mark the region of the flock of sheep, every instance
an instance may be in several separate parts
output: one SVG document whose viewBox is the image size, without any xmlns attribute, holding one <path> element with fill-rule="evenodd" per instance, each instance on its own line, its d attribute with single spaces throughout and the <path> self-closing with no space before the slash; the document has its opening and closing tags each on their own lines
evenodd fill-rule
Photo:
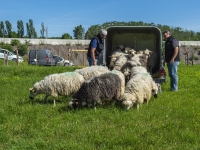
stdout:
<svg viewBox="0 0 200 150">
<path fill-rule="evenodd" d="M 58 95 L 65 96 L 72 95 L 72 99 L 70 101 L 68 105 L 75 109 L 80 108 L 87 106 L 88 107 L 92 106 L 96 109 L 97 104 L 101 104 L 106 101 L 120 102 L 127 110 L 135 104 L 137 105 L 137 109 L 139 110 L 139 106 L 145 101 L 148 102 L 152 96 L 157 97 L 158 87 L 150 74 L 150 72 L 153 66 L 153 63 L 149 63 L 152 55 L 151 51 L 147 49 L 146 50 L 137 52 L 133 49 L 125 47 L 118 46 L 116 51 L 113 52 L 109 66 L 109 70 L 107 66 L 93 66 L 75 70 L 74 72 L 68 72 L 57 74 L 52 74 L 46 77 L 42 80 L 34 84 L 32 88 L 29 88 L 30 94 L 30 98 L 33 99 L 36 95 L 41 94 L 45 94 L 44 103 L 49 95 L 54 97 L 54 102 L 53 106 L 57 105 L 56 104 L 56 99 Z"/>
</svg>

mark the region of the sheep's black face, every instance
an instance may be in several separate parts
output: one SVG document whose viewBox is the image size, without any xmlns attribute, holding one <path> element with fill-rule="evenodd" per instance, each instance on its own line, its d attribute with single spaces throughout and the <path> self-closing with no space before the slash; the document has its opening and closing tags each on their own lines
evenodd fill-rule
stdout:
<svg viewBox="0 0 200 150">
<path fill-rule="evenodd" d="M 156 90 L 152 89 L 152 93 L 155 99 L 156 98 L 158 97 L 157 92 Z"/>
<path fill-rule="evenodd" d="M 30 93 L 29 97 L 30 99 L 34 99 L 34 97 L 38 94 L 36 92 L 33 88 L 29 88 Z"/>
</svg>

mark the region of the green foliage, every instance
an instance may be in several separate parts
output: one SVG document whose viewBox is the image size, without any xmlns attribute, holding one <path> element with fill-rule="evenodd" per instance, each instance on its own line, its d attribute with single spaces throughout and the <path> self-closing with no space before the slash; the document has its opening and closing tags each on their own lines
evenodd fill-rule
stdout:
<svg viewBox="0 0 200 150">
<path fill-rule="evenodd" d="M 24 34 L 24 28 L 23 21 L 22 20 L 18 20 L 17 22 L 17 26 L 18 30 L 17 29 L 17 34 L 19 38 L 23 38 Z"/>
<path fill-rule="evenodd" d="M 0 45 L 0 46 L 2 49 L 6 49 L 12 52 L 13 51 L 13 47 L 9 44 L 5 43 L 7 44 Z"/>
<path fill-rule="evenodd" d="M 12 46 L 16 46 L 20 45 L 20 41 L 16 39 L 12 39 L 10 43 L 11 43 Z"/>
<path fill-rule="evenodd" d="M 29 88 L 33 86 L 35 82 L 39 81 L 49 74 L 58 73 L 75 70 L 78 67 L 67 67 L 59 66 L 55 67 L 31 66 L 23 63 L 18 66 L 14 62 L 7 66 L 3 66 L 3 60 L 0 60 L 0 93 L 4 93 L 0 95 L 0 127 L 1 125 L 0 143 L 1 149 L 59 149 L 74 150 L 78 149 L 85 150 L 123 150 L 142 149 L 147 150 L 152 149 L 168 149 L 175 149 L 179 150 L 186 149 L 191 150 L 199 148 L 200 118 L 200 100 L 199 96 L 200 90 L 199 86 L 200 82 L 200 78 L 199 65 L 188 66 L 181 64 L 179 66 L 179 90 L 177 93 L 168 91 L 169 86 L 169 82 L 162 85 L 162 94 L 158 94 L 158 98 L 151 98 L 148 105 L 145 103 L 140 106 L 139 113 L 134 106 L 129 112 L 118 106 L 105 105 L 97 107 L 96 111 L 92 108 L 73 110 L 68 107 L 71 96 L 64 97 L 60 95 L 57 99 L 57 106 L 52 108 L 53 98 L 49 96 L 47 103 L 43 104 L 43 99 L 45 95 L 37 95 L 33 101 L 29 99 Z"/>
<path fill-rule="evenodd" d="M 33 22 L 33 20 L 31 19 L 29 19 L 29 23 L 26 23 L 27 31 L 27 36 L 30 38 L 37 38 L 37 34 L 34 27 Z"/>
<path fill-rule="evenodd" d="M 12 38 L 12 27 L 11 23 L 7 20 L 5 21 L 7 32 L 7 36 L 8 38 Z"/>
<path fill-rule="evenodd" d="M 76 26 L 73 31 L 74 35 L 74 38 L 77 39 L 83 39 L 84 38 L 85 30 L 82 26 L 83 25 L 78 25 L 80 26 Z"/>
<path fill-rule="evenodd" d="M 66 33 L 64 33 L 61 38 L 64 39 L 72 39 L 72 35 L 71 37 L 70 34 Z"/>
<path fill-rule="evenodd" d="M 19 44 L 17 50 L 18 48 L 18 51 L 19 55 L 23 56 L 27 54 L 28 52 L 28 48 L 26 44 Z"/>
<path fill-rule="evenodd" d="M 40 30 L 41 36 L 41 38 L 44 38 L 45 29 L 43 21 L 41 25 L 42 29 Z"/>
<path fill-rule="evenodd" d="M 28 46 L 31 46 L 32 45 L 30 41 L 31 40 L 25 40 L 25 44 Z"/>
<path fill-rule="evenodd" d="M 200 49 L 197 45 L 196 47 L 194 47 L 195 52 L 196 51 Z"/>
</svg>

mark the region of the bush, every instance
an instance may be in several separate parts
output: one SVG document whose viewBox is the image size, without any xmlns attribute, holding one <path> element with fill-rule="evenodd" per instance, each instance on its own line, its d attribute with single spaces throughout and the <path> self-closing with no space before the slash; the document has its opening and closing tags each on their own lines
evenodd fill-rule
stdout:
<svg viewBox="0 0 200 150">
<path fill-rule="evenodd" d="M 18 45 L 18 51 L 19 55 L 23 56 L 27 54 L 28 50 L 28 46 L 27 48 L 26 44 L 22 44 Z"/>
<path fill-rule="evenodd" d="M 12 47 L 13 46 L 17 46 L 20 45 L 20 41 L 16 39 L 12 39 L 11 42 Z"/>
<path fill-rule="evenodd" d="M 0 46 L 2 49 L 5 49 L 13 52 L 13 47 L 9 44 L 4 44 Z"/>
</svg>

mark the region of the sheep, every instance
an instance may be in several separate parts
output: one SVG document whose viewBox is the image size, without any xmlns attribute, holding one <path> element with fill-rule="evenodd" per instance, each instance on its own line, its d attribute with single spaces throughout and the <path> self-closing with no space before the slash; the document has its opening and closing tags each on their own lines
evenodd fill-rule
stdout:
<svg viewBox="0 0 200 150">
<path fill-rule="evenodd" d="M 121 46 L 117 46 L 115 51 L 111 53 L 113 54 L 112 55 L 108 57 L 111 57 L 110 64 L 109 63 L 109 68 L 112 69 L 114 68 L 114 65 L 117 59 L 118 58 L 126 53 L 122 52 L 123 46 L 124 45 L 119 45 Z"/>
<path fill-rule="evenodd" d="M 112 70 L 111 73 L 118 75 L 120 79 L 121 83 L 121 91 L 120 89 L 121 93 L 120 91 L 120 97 L 122 97 L 123 93 L 124 95 L 125 87 L 125 78 L 124 74 L 120 71 L 116 70 Z"/>
<path fill-rule="evenodd" d="M 69 102 L 69 106 L 70 106 L 75 109 L 78 108 L 85 106 L 94 106 L 94 107 L 96 111 L 96 104 L 102 104 L 102 100 L 100 99 L 106 99 L 110 100 L 115 99 L 120 99 L 121 97 L 121 84 L 122 86 L 121 80 L 118 74 L 117 73 L 109 72 L 93 78 L 90 80 L 85 81 L 80 88 L 72 97 L 71 101 Z"/>
<path fill-rule="evenodd" d="M 113 70 L 117 70 L 120 71 L 122 66 L 127 62 L 128 58 L 127 57 L 122 55 L 123 56 L 121 56 L 116 60 Z"/>
<path fill-rule="evenodd" d="M 84 80 L 87 80 L 99 75 L 103 74 L 110 71 L 108 69 L 106 66 L 89 66 L 91 67 L 87 67 L 80 69 L 76 69 L 75 72 L 81 74 L 84 78 Z"/>
<path fill-rule="evenodd" d="M 148 58 L 147 68 L 151 75 L 152 73 L 153 75 L 153 69 L 157 63 L 158 62 L 157 53 L 158 52 L 153 51 Z"/>
<path fill-rule="evenodd" d="M 147 104 L 153 94 L 156 98 L 157 94 L 158 88 L 157 86 L 150 75 L 147 73 L 139 73 L 135 75 L 130 79 L 125 88 L 125 90 L 124 94 L 122 98 L 122 103 L 126 108 L 127 110 L 131 108 L 135 102 L 136 106 L 137 104 L 137 109 L 139 112 L 139 107 L 144 101 L 145 99 L 147 102 Z"/>
<path fill-rule="evenodd" d="M 45 103 L 48 96 L 53 96 L 54 98 L 53 108 L 55 105 L 56 107 L 56 98 L 59 96 L 57 95 L 66 96 L 76 92 L 80 87 L 85 80 L 84 80 L 83 76 L 78 73 L 74 72 L 64 72 L 66 73 L 54 74 L 50 75 L 45 77 L 44 79 L 40 81 L 35 83 L 32 88 L 29 88 L 30 94 L 30 99 L 34 99 L 35 96 L 39 94 L 46 94 L 45 99 L 44 97 L 44 101 Z"/>
<path fill-rule="evenodd" d="M 146 68 L 142 66 L 135 66 L 137 67 L 133 67 L 131 70 L 131 77 L 129 78 L 131 78 L 137 74 L 140 73 L 148 73 Z"/>
</svg>

